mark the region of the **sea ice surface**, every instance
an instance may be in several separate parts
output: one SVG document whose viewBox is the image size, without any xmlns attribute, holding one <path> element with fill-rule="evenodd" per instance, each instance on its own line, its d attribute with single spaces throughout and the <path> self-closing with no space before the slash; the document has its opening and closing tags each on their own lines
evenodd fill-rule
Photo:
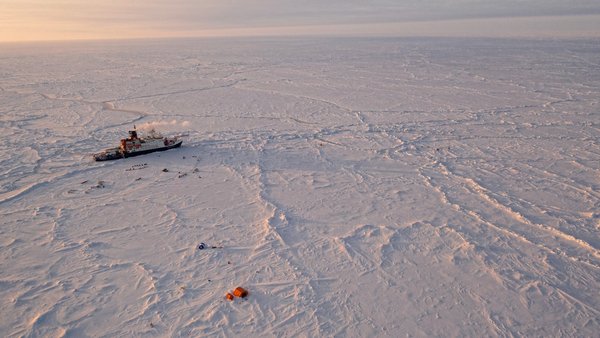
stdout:
<svg viewBox="0 0 600 338">
<path fill-rule="evenodd" d="M 593 336 L 600 332 L 600 43 L 596 40 L 373 39 L 272 39 L 199 39 L 27 44 L 3 44 L 0 56 L 0 336 L 351 336 Z M 135 123 L 140 131 L 153 127 L 167 135 L 184 134 L 183 148 L 116 161 L 94 162 L 90 154 L 115 145 Z M 240 285 L 249 291 L 249 297 L 228 302 L 224 295 Z M 197 249 L 201 241 L 217 248 Z"/>
</svg>

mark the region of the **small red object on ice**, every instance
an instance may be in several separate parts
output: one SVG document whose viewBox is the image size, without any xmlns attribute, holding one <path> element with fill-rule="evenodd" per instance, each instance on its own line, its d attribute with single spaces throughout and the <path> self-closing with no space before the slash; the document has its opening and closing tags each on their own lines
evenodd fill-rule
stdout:
<svg viewBox="0 0 600 338">
<path fill-rule="evenodd" d="M 241 287 L 237 287 L 233 292 L 234 296 L 242 298 L 246 298 L 244 297 L 248 296 L 248 291 Z"/>
<path fill-rule="evenodd" d="M 226 299 L 231 301 L 232 299 L 233 301 L 234 297 L 231 293 L 227 293 L 226 295 Z"/>
</svg>

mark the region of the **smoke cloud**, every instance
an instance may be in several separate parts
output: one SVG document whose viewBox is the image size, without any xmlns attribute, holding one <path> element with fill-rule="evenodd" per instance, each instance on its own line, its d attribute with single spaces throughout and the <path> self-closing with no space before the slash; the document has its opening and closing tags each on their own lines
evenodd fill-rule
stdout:
<svg viewBox="0 0 600 338">
<path fill-rule="evenodd" d="M 175 120 L 165 121 L 166 120 L 160 121 L 154 121 L 141 124 L 136 126 L 137 129 L 143 131 L 149 131 L 153 129 L 157 131 L 172 130 L 180 130 L 186 128 L 190 125 L 190 121 L 180 121 L 173 119 Z"/>
</svg>

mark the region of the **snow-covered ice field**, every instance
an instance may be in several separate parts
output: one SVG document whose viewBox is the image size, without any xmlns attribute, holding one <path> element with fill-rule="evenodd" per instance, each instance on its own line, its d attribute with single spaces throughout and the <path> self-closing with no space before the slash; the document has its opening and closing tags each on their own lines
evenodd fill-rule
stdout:
<svg viewBox="0 0 600 338">
<path fill-rule="evenodd" d="M 106 336 L 323 336 L 358 337 L 381 336 L 597 336 L 600 329 L 600 42 L 593 40 L 366 39 L 201 39 L 161 41 L 4 44 L 0 53 L 0 336 Z M 135 123 L 140 131 L 151 124 L 166 135 L 185 134 L 183 148 L 118 161 L 94 162 L 90 154 L 116 144 Z M 227 301 L 224 295 L 239 285 L 249 289 L 249 298 Z M 200 242 L 223 248 L 197 250 Z"/>
</svg>

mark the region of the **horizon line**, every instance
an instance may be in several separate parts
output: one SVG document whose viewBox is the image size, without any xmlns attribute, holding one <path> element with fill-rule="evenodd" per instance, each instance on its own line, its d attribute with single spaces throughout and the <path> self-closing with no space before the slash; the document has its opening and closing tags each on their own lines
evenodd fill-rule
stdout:
<svg viewBox="0 0 600 338">
<path fill-rule="evenodd" d="M 548 16 L 532 16 L 477 18 L 422 21 L 394 22 L 347 24 L 322 24 L 279 26 L 239 27 L 204 29 L 181 31 L 148 31 L 148 33 L 127 36 L 105 35 L 96 35 L 64 37 L 9 39 L 0 40 L 0 44 L 15 44 L 24 43 L 106 41 L 149 40 L 195 38 L 226 38 L 315 37 L 334 38 L 342 37 L 357 38 L 395 38 L 418 38 L 507 38 L 530 39 L 589 39 L 600 38 L 600 14 L 587 14 L 585 15 Z"/>
</svg>

